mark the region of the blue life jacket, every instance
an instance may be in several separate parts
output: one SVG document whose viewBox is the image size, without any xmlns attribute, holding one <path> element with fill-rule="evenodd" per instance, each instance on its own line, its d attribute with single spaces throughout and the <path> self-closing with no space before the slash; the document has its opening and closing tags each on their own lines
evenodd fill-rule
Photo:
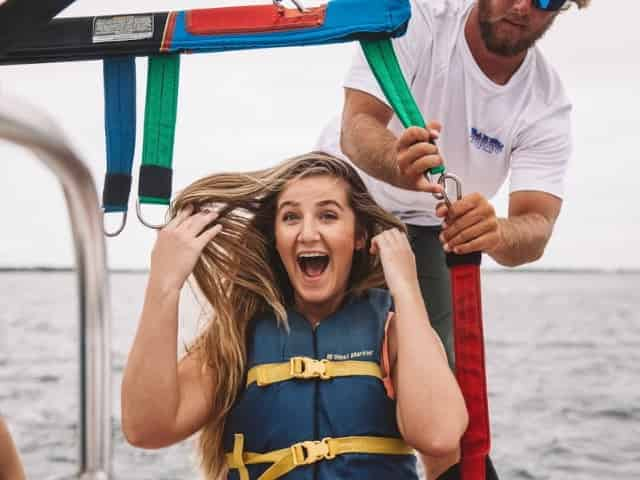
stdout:
<svg viewBox="0 0 640 480">
<path fill-rule="evenodd" d="M 381 379 L 366 373 L 325 379 L 290 379 L 260 386 L 254 380 L 240 394 L 226 421 L 223 444 L 229 459 L 232 451 L 263 453 L 288 450 L 298 442 L 347 437 L 383 437 L 403 445 L 405 449 L 401 454 L 346 453 L 305 465 L 296 466 L 281 477 L 290 480 L 388 480 L 393 479 L 418 480 L 415 455 L 402 443 L 396 420 L 396 402 L 388 397 Z M 267 364 L 285 364 L 295 357 L 307 357 L 319 360 L 325 359 L 339 368 L 342 363 L 365 363 L 376 368 L 380 364 L 385 325 L 392 299 L 387 291 L 372 288 L 362 298 L 350 298 L 339 311 L 324 319 L 314 330 L 307 320 L 291 309 L 287 310 L 290 333 L 278 326 L 273 314 L 263 315 L 253 320 L 248 335 L 247 370 Z M 246 464 L 238 468 L 231 466 L 228 480 L 256 480 L 269 468 L 270 464 Z"/>
</svg>

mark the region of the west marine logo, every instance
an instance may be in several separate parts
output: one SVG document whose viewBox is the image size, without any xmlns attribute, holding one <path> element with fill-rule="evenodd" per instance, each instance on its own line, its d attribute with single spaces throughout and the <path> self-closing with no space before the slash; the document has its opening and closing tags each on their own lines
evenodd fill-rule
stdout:
<svg viewBox="0 0 640 480">
<path fill-rule="evenodd" d="M 326 360 L 346 360 L 367 357 L 372 357 L 375 351 L 371 350 L 367 350 L 365 351 L 351 352 L 346 354 L 330 353 L 326 355 Z"/>
<path fill-rule="evenodd" d="M 504 148 L 504 144 L 497 139 L 489 136 L 481 132 L 475 128 L 471 128 L 470 141 L 475 147 L 486 152 L 490 154 L 498 154 L 502 152 Z"/>
</svg>

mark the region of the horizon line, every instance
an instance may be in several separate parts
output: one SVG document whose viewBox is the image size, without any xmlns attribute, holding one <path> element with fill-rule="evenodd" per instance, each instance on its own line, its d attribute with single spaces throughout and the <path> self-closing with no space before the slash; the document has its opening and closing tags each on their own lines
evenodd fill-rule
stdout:
<svg viewBox="0 0 640 480">
<path fill-rule="evenodd" d="M 540 267 L 517 267 L 513 268 L 492 266 L 482 268 L 483 272 L 516 274 L 533 273 L 569 274 L 640 274 L 640 269 L 636 268 L 614 268 L 610 269 L 602 268 L 594 268 Z M 46 266 L 24 267 L 4 267 L 0 266 L 0 274 L 7 273 L 70 273 L 78 271 L 76 267 L 58 267 Z M 135 274 L 149 274 L 149 268 L 108 268 L 106 272 L 120 274 L 124 273 Z"/>
</svg>

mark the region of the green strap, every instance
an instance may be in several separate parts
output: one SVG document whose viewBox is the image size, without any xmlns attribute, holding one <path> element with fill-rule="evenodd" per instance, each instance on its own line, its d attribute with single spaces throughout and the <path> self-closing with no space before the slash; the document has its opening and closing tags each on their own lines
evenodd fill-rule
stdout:
<svg viewBox="0 0 640 480">
<path fill-rule="evenodd" d="M 160 55 L 149 57 L 144 127 L 144 134 L 139 197 L 140 203 L 155 204 L 169 204 L 171 193 L 171 180 L 179 83 L 180 61 L 179 55 Z"/>
<path fill-rule="evenodd" d="M 425 128 L 426 124 L 401 70 L 390 39 L 380 39 L 382 40 L 361 41 L 360 43 L 368 63 L 385 95 L 404 127 L 416 126 Z M 441 165 L 430 169 L 430 174 L 440 174 L 445 172 L 445 167 Z"/>
</svg>

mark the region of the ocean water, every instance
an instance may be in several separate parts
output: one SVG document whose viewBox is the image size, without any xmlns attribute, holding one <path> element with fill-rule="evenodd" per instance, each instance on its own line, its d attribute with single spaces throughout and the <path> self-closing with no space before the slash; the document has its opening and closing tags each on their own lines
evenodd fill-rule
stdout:
<svg viewBox="0 0 640 480">
<path fill-rule="evenodd" d="M 577 273 L 483 272 L 483 297 L 493 459 L 502 480 L 599 480 L 603 479 L 638 480 L 640 471 L 640 274 Z M 74 473 L 77 455 L 78 349 L 78 316 L 76 276 L 70 272 L 11 272 L 0 275 L 0 412 L 8 422 L 30 479 L 42 479 Z M 198 479 L 192 439 L 167 449 L 155 451 L 140 450 L 126 445 L 119 429 L 119 388 L 123 366 L 136 329 L 147 275 L 117 273 L 111 275 L 113 346 L 113 423 L 114 429 L 113 478 L 142 479 Z M 200 312 L 189 291 L 184 292 L 181 313 L 181 340 L 187 342 L 197 328 Z"/>
</svg>

